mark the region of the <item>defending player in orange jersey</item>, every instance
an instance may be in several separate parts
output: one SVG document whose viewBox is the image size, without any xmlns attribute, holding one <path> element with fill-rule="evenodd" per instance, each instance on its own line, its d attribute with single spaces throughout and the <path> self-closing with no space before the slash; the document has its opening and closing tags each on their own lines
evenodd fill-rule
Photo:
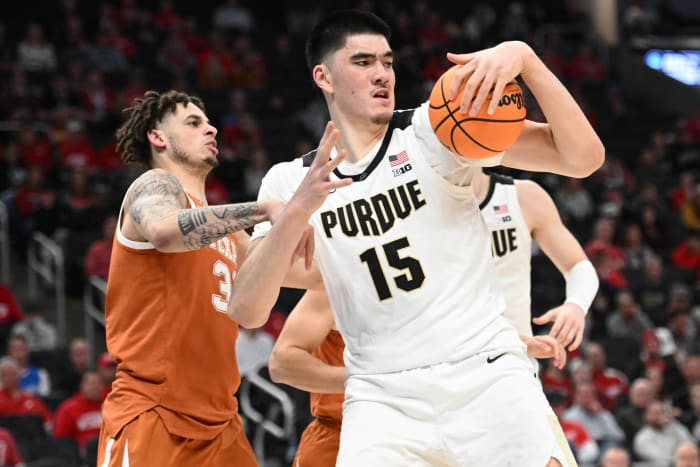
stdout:
<svg viewBox="0 0 700 467">
<path fill-rule="evenodd" d="M 260 221 L 275 220 L 274 230 L 285 229 L 290 218 L 286 211 L 303 209 L 308 203 L 302 199 L 290 200 L 285 209 L 279 201 L 208 206 L 204 194 L 204 179 L 217 164 L 216 128 L 211 125 L 199 99 L 174 90 L 161 94 L 150 90 L 126 111 L 127 119 L 117 133 L 117 146 L 125 161 L 148 169 L 129 187 L 120 210 L 112 254 L 106 301 L 106 333 L 108 350 L 117 363 L 116 379 L 104 404 L 98 456 L 99 466 L 253 466 L 258 464 L 243 430 L 234 395 L 241 381 L 234 350 L 239 326 L 228 315 L 228 303 L 237 290 L 233 281 L 250 243 L 244 230 Z M 323 200 L 330 188 L 324 181 L 317 188 L 311 176 L 299 195 Z M 275 245 L 291 258 L 301 238 L 288 235 Z M 268 312 L 263 312 L 253 319 L 264 321 Z"/>
</svg>

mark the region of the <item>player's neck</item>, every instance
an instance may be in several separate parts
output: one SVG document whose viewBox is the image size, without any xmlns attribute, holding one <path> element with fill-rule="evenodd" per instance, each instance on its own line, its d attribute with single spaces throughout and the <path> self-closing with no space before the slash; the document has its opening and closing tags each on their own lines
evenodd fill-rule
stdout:
<svg viewBox="0 0 700 467">
<path fill-rule="evenodd" d="M 486 174 L 480 169 L 477 168 L 474 172 L 474 176 L 472 182 L 472 186 L 476 199 L 479 204 L 483 202 L 488 192 L 490 180 L 490 176 Z"/>
<path fill-rule="evenodd" d="M 368 155 L 368 153 L 384 136 L 388 128 L 388 124 L 378 124 L 367 122 L 363 122 L 359 124 L 342 118 L 333 118 L 334 123 L 340 132 L 340 139 L 337 145 L 337 149 L 347 151 L 347 156 L 346 160 L 351 163 L 358 162 Z"/>
</svg>

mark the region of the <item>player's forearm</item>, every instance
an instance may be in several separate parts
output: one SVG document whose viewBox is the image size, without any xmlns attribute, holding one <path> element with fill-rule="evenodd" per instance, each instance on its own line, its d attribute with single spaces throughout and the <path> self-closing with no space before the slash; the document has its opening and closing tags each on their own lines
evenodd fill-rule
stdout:
<svg viewBox="0 0 700 467">
<path fill-rule="evenodd" d="M 553 143 L 556 149 L 557 167 L 560 174 L 575 177 L 584 177 L 589 175 L 603 164 L 605 148 L 583 112 L 572 96 L 555 76 L 534 53 L 526 55 L 525 68 L 521 75 L 528 88 L 534 95 L 548 122 Z"/>
<path fill-rule="evenodd" d="M 200 249 L 231 233 L 246 229 L 258 223 L 269 220 L 268 213 L 263 203 L 251 202 L 247 203 L 220 205 L 177 210 L 145 226 L 146 236 L 157 250 L 168 253 L 183 252 Z M 139 219 L 134 219 L 137 224 Z"/>
<path fill-rule="evenodd" d="M 292 206 L 288 205 L 272 227 L 264 239 L 258 241 L 241 267 L 236 278 L 228 308 L 228 316 L 241 325 L 248 328 L 260 327 L 267 321 L 271 309 L 277 299 L 280 289 L 289 269 L 294 252 L 302 235 L 308 224 L 308 216 L 301 213 L 296 212 Z"/>
<path fill-rule="evenodd" d="M 346 377 L 345 367 L 330 365 L 320 360 L 303 349 L 289 347 L 273 350 L 268 366 L 273 382 L 286 384 L 308 392 L 323 393 L 343 393 Z"/>
</svg>

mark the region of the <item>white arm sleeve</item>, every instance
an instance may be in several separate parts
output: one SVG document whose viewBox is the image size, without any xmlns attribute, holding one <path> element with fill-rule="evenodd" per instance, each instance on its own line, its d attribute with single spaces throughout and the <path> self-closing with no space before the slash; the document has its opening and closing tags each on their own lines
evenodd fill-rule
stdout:
<svg viewBox="0 0 700 467">
<path fill-rule="evenodd" d="M 483 159 L 469 159 L 453 154 L 438 140 L 430 124 L 428 113 L 428 101 L 415 110 L 413 121 L 416 136 L 419 143 L 423 148 L 423 152 L 429 165 L 445 179 L 453 185 L 461 186 L 470 185 L 473 175 L 474 167 L 489 167 L 499 165 L 504 153 L 500 153 L 492 157 Z"/>
<path fill-rule="evenodd" d="M 599 286 L 599 280 L 595 269 L 589 260 L 582 260 L 564 274 L 566 282 L 566 296 L 565 303 L 572 303 L 581 307 L 585 313 L 587 313 L 597 293 Z"/>
</svg>

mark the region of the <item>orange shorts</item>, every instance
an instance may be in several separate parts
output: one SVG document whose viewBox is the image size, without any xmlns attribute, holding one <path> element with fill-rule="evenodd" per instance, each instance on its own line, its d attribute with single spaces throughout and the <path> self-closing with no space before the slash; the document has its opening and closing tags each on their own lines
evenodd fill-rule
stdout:
<svg viewBox="0 0 700 467">
<path fill-rule="evenodd" d="M 303 432 L 292 466 L 295 467 L 332 467 L 336 465 L 336 460 L 339 448 L 341 426 L 339 422 L 322 420 L 317 418 L 312 421 Z"/>
<path fill-rule="evenodd" d="M 190 439 L 170 434 L 155 411 L 149 410 L 126 425 L 114 439 L 108 437 L 103 424 L 100 434 L 97 461 L 98 467 L 147 466 L 217 466 L 257 467 L 257 460 L 244 431 L 234 424 L 230 424 L 217 436 L 211 440 Z"/>
</svg>

